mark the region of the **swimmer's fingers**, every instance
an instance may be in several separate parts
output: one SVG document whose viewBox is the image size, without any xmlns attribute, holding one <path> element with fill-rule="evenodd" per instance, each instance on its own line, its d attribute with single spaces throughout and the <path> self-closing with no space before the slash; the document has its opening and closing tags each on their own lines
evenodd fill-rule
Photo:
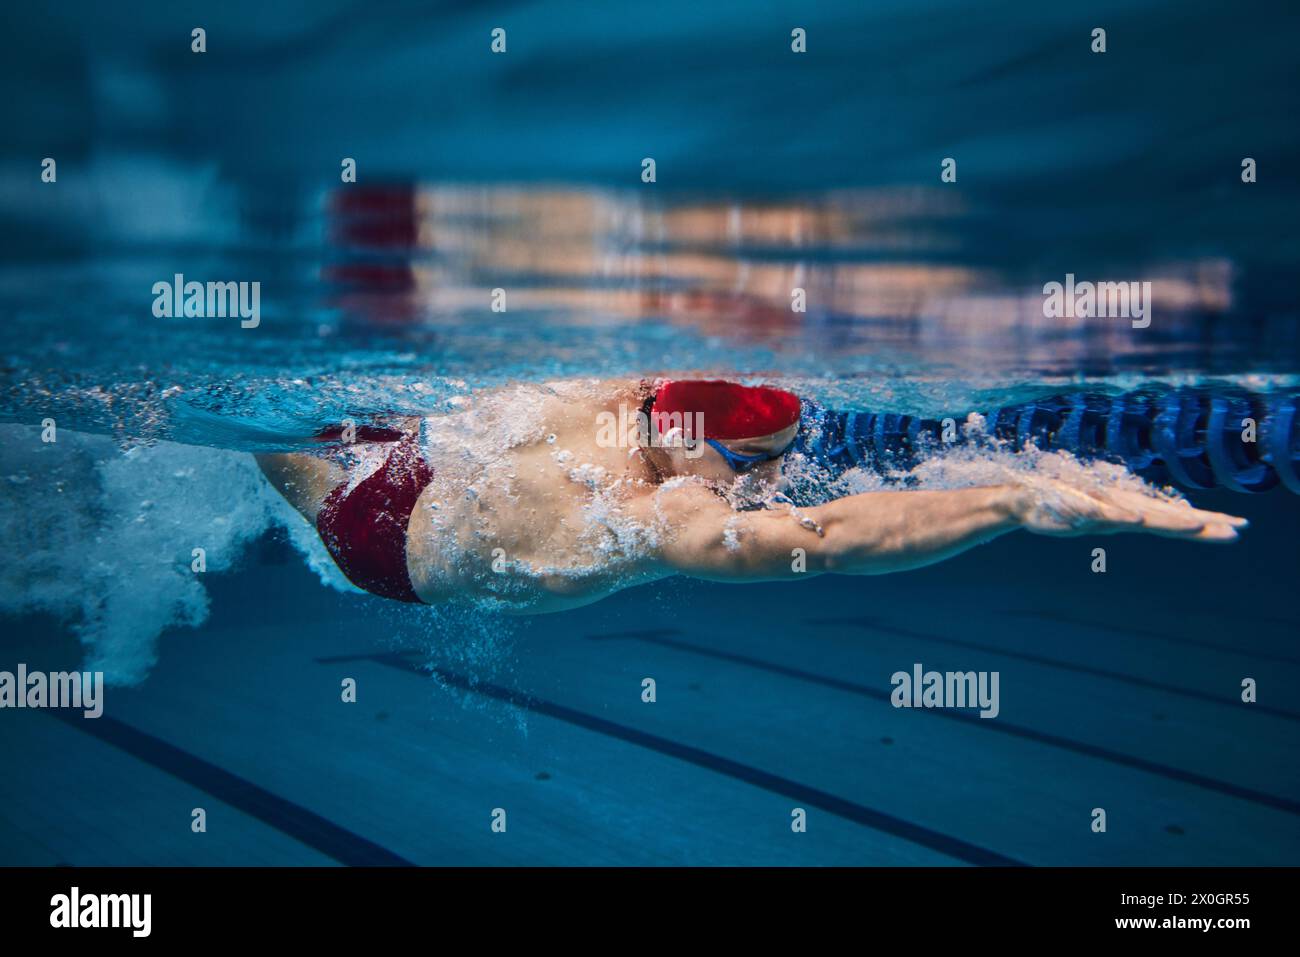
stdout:
<svg viewBox="0 0 1300 957">
<path fill-rule="evenodd" d="M 1144 494 L 1124 492 L 1112 495 L 1113 507 L 1122 508 L 1126 519 L 1116 531 L 1141 531 L 1167 538 L 1186 538 L 1191 541 L 1220 542 L 1236 541 L 1238 528 L 1243 528 L 1247 521 L 1236 516 L 1193 508 L 1185 502 L 1172 502 L 1149 498 Z M 1129 519 L 1133 513 L 1141 519 L 1135 523 Z"/>
<path fill-rule="evenodd" d="M 1167 537 L 1176 537 L 1211 542 L 1231 542 L 1237 539 L 1237 530 L 1250 524 L 1246 519 L 1222 513 L 1194 508 L 1184 501 L 1170 501 L 1150 498 L 1136 492 L 1124 492 L 1113 496 L 1114 500 L 1141 514 L 1143 530 Z"/>
<path fill-rule="evenodd" d="M 1161 502 L 1162 507 L 1183 514 L 1193 514 L 1207 524 L 1221 524 L 1236 528 L 1244 528 L 1249 526 L 1249 519 L 1225 513 L 1195 508 L 1183 499 L 1179 501 Z"/>
<path fill-rule="evenodd" d="M 1081 489 L 1058 481 L 1051 483 L 1051 494 L 1044 499 L 1032 493 L 1022 500 L 1021 521 L 1026 529 L 1039 534 L 1062 536 L 1140 532 L 1172 538 L 1213 543 L 1228 543 L 1236 540 L 1239 530 L 1248 524 L 1247 520 L 1229 514 L 1197 509 L 1185 502 L 1152 497 L 1139 491 L 1120 489 Z"/>
<path fill-rule="evenodd" d="M 1139 495 L 1133 496 L 1113 491 L 1082 490 L 1058 485 L 1052 507 L 1035 516 L 1029 527 L 1039 533 L 1073 536 L 1091 534 L 1117 534 L 1127 532 L 1144 532 L 1165 537 L 1194 538 L 1205 532 L 1206 522 L 1187 511 L 1164 507 L 1158 500 Z"/>
<path fill-rule="evenodd" d="M 1171 537 L 1208 542 L 1232 542 L 1238 538 L 1237 528 L 1225 522 L 1210 521 L 1190 522 L 1185 519 L 1180 522 L 1161 516 L 1155 516 L 1144 519 L 1143 529 L 1164 537 Z"/>
<path fill-rule="evenodd" d="M 1206 526 L 1202 532 L 1194 537 L 1195 540 L 1210 543 L 1228 543 L 1235 542 L 1239 536 L 1237 528 L 1224 524 L 1212 524 Z"/>
</svg>

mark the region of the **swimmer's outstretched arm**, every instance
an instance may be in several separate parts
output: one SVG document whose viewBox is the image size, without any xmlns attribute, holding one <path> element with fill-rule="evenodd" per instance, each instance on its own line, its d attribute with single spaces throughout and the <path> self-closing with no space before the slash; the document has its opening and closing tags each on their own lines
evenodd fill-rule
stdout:
<svg viewBox="0 0 1300 957">
<path fill-rule="evenodd" d="M 750 580 L 794 578 L 806 573 L 881 574 L 930 565 L 1017 529 L 1062 536 L 1137 531 L 1206 542 L 1233 542 L 1245 519 L 1152 498 L 1129 490 L 1084 491 L 1048 480 L 1033 488 L 1011 485 L 936 491 L 884 491 L 854 495 L 791 514 L 787 511 L 735 512 L 726 502 L 699 486 L 661 491 L 656 513 L 663 532 L 658 549 L 659 561 L 678 572 L 715 580 Z M 803 549 L 805 571 L 798 571 L 794 549 Z"/>
</svg>

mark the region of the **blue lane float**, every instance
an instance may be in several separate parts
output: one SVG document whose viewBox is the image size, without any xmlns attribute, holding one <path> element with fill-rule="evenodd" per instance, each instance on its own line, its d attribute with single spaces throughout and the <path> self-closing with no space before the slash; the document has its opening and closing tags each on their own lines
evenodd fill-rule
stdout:
<svg viewBox="0 0 1300 957">
<path fill-rule="evenodd" d="M 1266 450 L 1266 459 L 1282 483 L 1292 492 L 1300 494 L 1300 417 L 1297 413 L 1299 402 L 1296 396 L 1274 396 L 1269 402 L 1269 413 L 1261 426 L 1262 442 Z"/>
<path fill-rule="evenodd" d="M 1281 485 L 1300 495 L 1300 397 L 1294 395 L 1184 389 L 1145 389 L 1117 395 L 1077 392 L 999 408 L 984 413 L 987 433 L 1021 450 L 1028 443 L 1042 450 L 1065 450 L 1084 458 L 1120 462 L 1152 482 L 1170 482 L 1192 489 L 1223 488 L 1242 493 L 1260 493 Z M 881 472 L 909 468 L 930 448 L 966 440 L 958 428 L 945 436 L 941 420 L 893 413 L 837 412 L 805 401 L 803 425 L 794 449 L 834 472 L 861 466 Z M 965 415 L 951 416 L 959 424 Z"/>
</svg>

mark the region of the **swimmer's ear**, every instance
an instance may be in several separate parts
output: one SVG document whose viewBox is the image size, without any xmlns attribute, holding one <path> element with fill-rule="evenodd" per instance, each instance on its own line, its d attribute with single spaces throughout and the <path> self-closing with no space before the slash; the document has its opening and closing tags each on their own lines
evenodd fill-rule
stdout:
<svg viewBox="0 0 1300 957">
<path fill-rule="evenodd" d="M 684 446 L 685 442 L 683 430 L 681 426 L 674 426 L 660 437 L 660 444 L 664 447 L 679 447 Z"/>
</svg>

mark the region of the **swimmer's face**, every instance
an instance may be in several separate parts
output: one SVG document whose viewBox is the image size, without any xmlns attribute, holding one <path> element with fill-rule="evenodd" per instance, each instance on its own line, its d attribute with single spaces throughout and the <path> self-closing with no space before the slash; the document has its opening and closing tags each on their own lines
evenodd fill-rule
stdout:
<svg viewBox="0 0 1300 957">
<path fill-rule="evenodd" d="M 703 441 L 689 449 L 673 442 L 673 436 L 668 436 L 661 449 L 669 463 L 672 474 L 680 476 L 694 476 L 715 484 L 730 485 L 740 482 L 750 486 L 774 482 L 780 477 L 782 458 L 778 457 L 743 467 L 743 473 L 734 469 L 723 454 Z M 787 449 L 797 436 L 798 422 L 779 432 L 754 438 L 719 441 L 721 445 L 740 456 L 773 455 Z"/>
</svg>

